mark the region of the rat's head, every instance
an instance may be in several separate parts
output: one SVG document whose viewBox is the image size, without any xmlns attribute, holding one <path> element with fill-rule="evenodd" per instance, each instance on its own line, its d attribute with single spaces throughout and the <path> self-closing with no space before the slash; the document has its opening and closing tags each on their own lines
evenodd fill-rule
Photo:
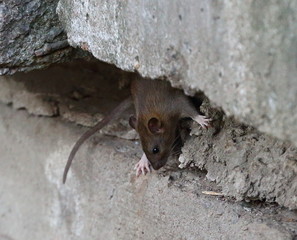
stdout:
<svg viewBox="0 0 297 240">
<path fill-rule="evenodd" d="M 177 120 L 174 118 L 167 121 L 163 122 L 157 117 L 153 117 L 146 120 L 137 120 L 133 115 L 129 121 L 131 127 L 133 127 L 139 134 L 143 150 L 145 153 L 152 166 L 156 171 L 165 165 L 170 154 L 172 150 L 176 137 Z"/>
</svg>

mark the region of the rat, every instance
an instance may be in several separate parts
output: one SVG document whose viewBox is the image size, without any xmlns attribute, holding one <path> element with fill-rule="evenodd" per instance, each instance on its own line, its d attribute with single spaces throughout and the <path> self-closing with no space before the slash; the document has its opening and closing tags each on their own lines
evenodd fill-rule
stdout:
<svg viewBox="0 0 297 240">
<path fill-rule="evenodd" d="M 188 96 L 185 95 L 182 90 L 174 88 L 167 82 L 159 80 L 140 79 L 131 83 L 131 93 L 135 108 L 135 116 L 131 116 L 129 120 L 130 126 L 132 127 L 138 132 L 144 153 L 135 167 L 136 175 L 144 174 L 151 171 L 151 167 L 155 170 L 157 170 L 164 166 L 173 149 L 176 138 L 176 131 L 180 119 L 189 117 L 199 124 L 205 129 L 210 126 L 211 119 L 204 116 L 198 112 Z"/>
<path fill-rule="evenodd" d="M 75 144 L 70 154 L 64 170 L 63 179 L 64 184 L 66 181 L 67 175 L 73 159 L 76 153 L 83 142 L 110 122 L 116 119 L 127 109 L 133 104 L 135 108 L 135 114 L 129 118 L 129 125 L 137 131 L 139 135 L 143 151 L 144 152 L 140 160 L 135 166 L 137 176 L 151 172 L 151 166 L 154 170 L 158 170 L 166 164 L 167 160 L 174 148 L 177 137 L 176 132 L 180 119 L 189 117 L 200 125 L 204 129 L 209 127 L 212 120 L 201 114 L 196 109 L 189 97 L 184 94 L 182 90 L 174 88 L 168 82 L 160 80 L 153 80 L 145 78 L 137 78 L 131 81 L 131 96 L 123 101 L 108 115 L 91 129 L 84 133 Z"/>
</svg>

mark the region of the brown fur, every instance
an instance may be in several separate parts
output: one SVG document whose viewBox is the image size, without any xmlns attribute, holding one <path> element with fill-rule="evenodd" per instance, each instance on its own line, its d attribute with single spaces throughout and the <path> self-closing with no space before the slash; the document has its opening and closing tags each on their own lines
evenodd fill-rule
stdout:
<svg viewBox="0 0 297 240">
<path fill-rule="evenodd" d="M 135 128 L 139 134 L 143 149 L 153 168 L 158 169 L 163 166 L 164 166 L 172 150 L 173 145 L 176 139 L 176 130 L 180 119 L 184 114 L 185 109 L 193 110 L 193 107 L 191 107 L 188 99 L 181 90 L 172 88 L 168 82 L 159 80 L 137 79 L 132 82 L 131 87 L 132 98 L 135 106 L 136 120 Z M 153 118 L 159 119 L 162 130 L 160 133 L 155 133 L 150 130 L 149 125 L 149 121 Z M 153 154 L 152 151 L 156 145 L 161 151 L 157 154 Z"/>
</svg>

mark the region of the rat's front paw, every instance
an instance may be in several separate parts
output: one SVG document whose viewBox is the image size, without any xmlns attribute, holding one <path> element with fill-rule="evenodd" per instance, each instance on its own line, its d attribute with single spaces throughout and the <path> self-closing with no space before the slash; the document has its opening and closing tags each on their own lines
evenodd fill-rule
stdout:
<svg viewBox="0 0 297 240">
<path fill-rule="evenodd" d="M 211 124 L 210 124 L 212 120 L 213 119 L 208 118 L 205 116 L 201 115 L 197 115 L 197 116 L 193 118 L 194 121 L 201 125 L 201 127 L 205 129 L 211 126 Z"/>
<path fill-rule="evenodd" d="M 151 172 L 151 165 L 145 154 L 143 154 L 140 161 L 135 165 L 134 170 L 136 170 L 136 175 L 137 177 L 141 175 L 141 174 L 145 175 L 147 172 Z"/>
</svg>

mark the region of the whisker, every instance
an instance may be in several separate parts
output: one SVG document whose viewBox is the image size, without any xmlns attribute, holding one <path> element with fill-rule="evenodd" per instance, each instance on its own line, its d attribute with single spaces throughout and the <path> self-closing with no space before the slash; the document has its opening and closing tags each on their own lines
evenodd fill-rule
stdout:
<svg viewBox="0 0 297 240">
<path fill-rule="evenodd" d="M 178 154 L 176 153 L 181 153 L 181 148 L 175 149 L 179 144 L 179 142 L 177 142 L 173 144 L 170 149 L 170 154 L 173 155 Z"/>
<path fill-rule="evenodd" d="M 174 143 L 171 147 L 170 149 L 170 153 L 173 149 L 174 151 L 174 147 L 175 149 L 178 145 L 178 143 Z"/>
<path fill-rule="evenodd" d="M 172 152 L 171 155 L 176 156 L 180 155 L 182 152 L 183 151 L 174 151 L 176 152 Z"/>
</svg>

